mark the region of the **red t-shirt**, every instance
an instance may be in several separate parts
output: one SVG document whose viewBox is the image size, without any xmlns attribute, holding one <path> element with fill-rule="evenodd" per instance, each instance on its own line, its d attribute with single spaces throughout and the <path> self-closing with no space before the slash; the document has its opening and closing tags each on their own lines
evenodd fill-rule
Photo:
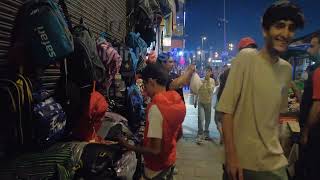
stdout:
<svg viewBox="0 0 320 180">
<path fill-rule="evenodd" d="M 312 79 L 313 77 L 313 100 L 320 100 L 320 68 L 317 68 L 314 73 Z"/>
</svg>

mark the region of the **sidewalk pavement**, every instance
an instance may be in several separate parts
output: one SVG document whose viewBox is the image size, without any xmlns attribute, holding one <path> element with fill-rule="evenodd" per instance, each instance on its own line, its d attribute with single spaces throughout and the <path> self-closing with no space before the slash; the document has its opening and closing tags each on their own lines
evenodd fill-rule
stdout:
<svg viewBox="0 0 320 180">
<path fill-rule="evenodd" d="M 184 133 L 183 140 L 182 138 L 178 144 L 177 153 L 177 159 L 176 166 L 178 170 L 178 174 L 174 176 L 176 180 L 218 180 L 222 179 L 222 163 L 224 158 L 223 146 L 219 144 L 219 134 L 216 128 L 214 120 L 214 110 L 212 113 L 212 120 L 209 128 L 210 132 L 211 141 L 206 141 L 200 145 L 196 144 L 195 139 L 197 132 L 198 127 L 197 118 L 198 110 L 191 105 L 189 99 L 190 94 L 186 93 L 185 96 L 187 111 L 186 118 L 183 125 Z"/>
</svg>

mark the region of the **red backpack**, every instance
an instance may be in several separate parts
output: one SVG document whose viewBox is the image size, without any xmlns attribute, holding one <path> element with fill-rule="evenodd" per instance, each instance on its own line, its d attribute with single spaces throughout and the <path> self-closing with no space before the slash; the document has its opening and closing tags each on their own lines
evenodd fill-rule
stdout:
<svg viewBox="0 0 320 180">
<path fill-rule="evenodd" d="M 108 106 L 108 104 L 105 98 L 102 94 L 95 90 L 95 87 L 96 83 L 94 80 L 93 86 L 93 90 L 91 94 L 90 93 L 90 98 L 88 104 L 84 108 L 83 114 L 80 119 L 78 126 L 74 129 L 73 133 L 76 138 L 80 140 L 88 141 L 97 140 L 99 139 L 96 133 L 96 130 L 100 129 L 100 127 L 102 123 L 102 121 L 101 121 L 105 114 L 107 110 Z"/>
</svg>

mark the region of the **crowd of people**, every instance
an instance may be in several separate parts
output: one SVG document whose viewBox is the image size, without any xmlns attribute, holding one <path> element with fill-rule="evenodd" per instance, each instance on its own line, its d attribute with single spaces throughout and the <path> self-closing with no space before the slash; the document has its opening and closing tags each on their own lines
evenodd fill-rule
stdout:
<svg viewBox="0 0 320 180">
<path fill-rule="evenodd" d="M 287 51 L 289 44 L 293 39 L 297 30 L 303 28 L 305 23 L 303 12 L 294 4 L 288 1 L 282 1 L 273 4 L 265 11 L 262 20 L 262 32 L 265 44 L 259 50 L 256 43 L 251 37 L 241 39 L 238 45 L 238 54 L 232 61 L 231 67 L 225 66 L 221 72 L 213 78 L 215 70 L 208 66 L 205 70 L 205 75 L 198 90 L 195 106 L 198 106 L 198 131 L 197 142 L 210 139 L 209 134 L 209 126 L 211 121 L 212 97 L 217 93 L 217 102 L 215 106 L 216 111 L 214 120 L 221 137 L 220 143 L 225 146 L 224 180 L 288 180 L 287 168 L 288 162 L 279 140 L 279 117 L 288 112 L 288 90 L 292 89 L 301 104 L 300 126 L 302 130 L 300 141 L 300 154 L 296 170 L 296 178 L 300 180 L 314 180 L 319 179 L 317 164 L 320 160 L 320 128 L 319 124 L 320 106 L 320 70 L 318 62 L 308 68 L 308 74 L 306 78 L 303 97 L 292 81 L 292 66 L 279 56 Z M 176 159 L 176 149 L 177 141 L 182 137 L 182 126 L 186 113 L 186 108 L 183 96 L 183 87 L 188 86 L 193 75 L 196 71 L 195 65 L 190 65 L 180 76 L 171 72 L 174 66 L 174 62 L 169 53 L 161 53 L 158 57 L 156 63 L 148 64 L 142 73 L 144 88 L 147 94 L 152 100 L 147 109 L 147 122 L 143 147 L 135 147 L 120 139 L 121 143 L 126 147 L 144 154 L 145 164 L 145 179 L 171 179 Z M 320 60 L 320 35 L 314 35 L 311 40 L 310 54 Z"/>
</svg>

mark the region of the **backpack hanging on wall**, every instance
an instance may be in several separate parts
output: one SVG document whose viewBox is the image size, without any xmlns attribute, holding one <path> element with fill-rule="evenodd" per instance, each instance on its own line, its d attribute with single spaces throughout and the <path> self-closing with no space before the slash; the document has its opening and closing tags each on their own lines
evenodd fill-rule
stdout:
<svg viewBox="0 0 320 180">
<path fill-rule="evenodd" d="M 30 51 L 31 61 L 36 65 L 41 65 L 45 66 L 54 63 L 59 60 L 67 56 L 73 52 L 73 41 L 72 36 L 63 14 L 60 10 L 56 2 L 52 0 L 30 0 L 25 3 L 18 16 L 16 22 L 16 29 L 14 41 L 10 53 L 13 58 L 15 62 L 19 62 L 19 54 L 14 53 Z M 23 56 L 22 59 L 26 59 Z M 22 32 L 21 27 L 23 30 Z"/>
<path fill-rule="evenodd" d="M 56 102 L 54 98 L 49 96 L 51 95 L 45 90 L 40 90 L 32 94 L 35 104 L 34 102 L 33 109 L 35 125 L 35 140 L 37 145 L 41 147 L 47 147 L 51 145 L 57 141 L 62 139 L 64 136 L 64 132 L 66 124 L 66 115 L 60 104 Z"/>
<path fill-rule="evenodd" d="M 73 129 L 73 136 L 79 140 L 83 141 L 100 140 L 101 138 L 97 136 L 97 131 L 100 127 L 102 123 L 101 121 L 104 116 L 106 111 L 107 111 L 108 105 L 108 104 L 104 96 L 95 90 L 95 83 L 94 81 L 92 91 L 90 95 L 89 101 L 84 103 L 83 109 L 80 110 L 83 112 L 77 112 L 82 115 L 81 116 L 79 120 L 75 125 Z"/>
<path fill-rule="evenodd" d="M 100 59 L 97 51 L 96 44 L 89 29 L 85 25 L 82 18 L 80 24 L 74 27 L 73 30 L 74 47 L 74 52 L 71 57 L 70 61 L 68 61 L 68 72 L 69 70 L 71 80 L 76 83 L 81 87 L 91 85 L 93 81 L 96 81 L 99 85 L 104 83 L 106 77 L 105 68 Z"/>
<path fill-rule="evenodd" d="M 115 77 L 115 75 L 119 73 L 122 61 L 122 58 L 114 47 L 112 47 L 112 44 L 106 41 L 107 40 L 102 37 L 99 37 L 96 43 L 97 43 L 97 46 L 98 54 L 104 65 L 106 70 L 106 73 L 108 77 L 108 79 L 106 83 L 106 88 L 109 88 L 112 83 L 112 79 L 113 81 Z"/>
<path fill-rule="evenodd" d="M 134 53 L 136 53 L 136 56 L 141 56 L 139 55 L 146 56 L 147 52 L 148 45 L 147 44 L 141 36 L 140 33 L 138 33 L 130 32 L 127 38 L 127 45 L 131 48 L 132 48 Z"/>
<path fill-rule="evenodd" d="M 142 95 L 139 89 L 136 84 L 134 84 L 129 87 L 128 86 L 127 95 L 127 106 L 128 115 L 127 120 L 128 118 L 128 124 L 130 128 L 130 130 L 134 133 L 136 133 L 139 129 L 141 122 L 145 120 L 145 113 L 144 109 L 143 104 L 144 103 Z"/>
<path fill-rule="evenodd" d="M 134 84 L 136 70 L 135 70 L 138 60 L 136 55 L 130 47 L 129 49 L 125 49 L 123 55 L 124 55 L 123 62 L 120 69 L 120 73 L 127 86 L 132 84 L 133 82 Z"/>
<path fill-rule="evenodd" d="M 0 111 L 1 123 L 4 125 L 0 127 L 0 157 L 9 155 L 21 151 L 29 150 L 30 146 L 33 144 L 34 134 L 34 123 L 32 115 L 32 86 L 31 82 L 28 78 L 18 74 L 11 79 L 0 79 Z"/>
</svg>

